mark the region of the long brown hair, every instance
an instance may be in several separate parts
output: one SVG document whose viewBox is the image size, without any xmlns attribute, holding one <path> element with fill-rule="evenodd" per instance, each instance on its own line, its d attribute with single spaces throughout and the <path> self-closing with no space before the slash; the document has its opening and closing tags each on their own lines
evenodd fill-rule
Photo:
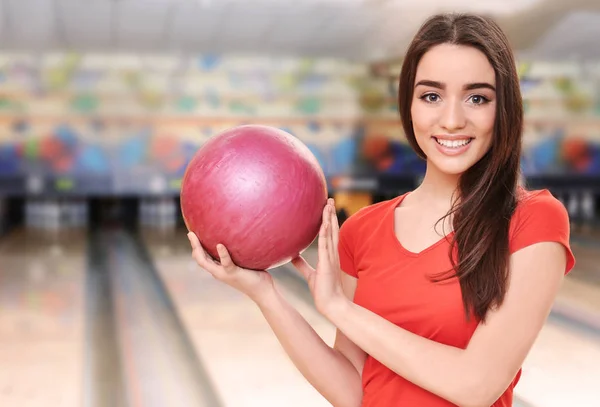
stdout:
<svg viewBox="0 0 600 407">
<path fill-rule="evenodd" d="M 517 189 L 519 183 L 523 111 L 519 80 L 513 55 L 508 40 L 498 25 L 488 17 L 466 14 L 449 13 L 433 16 L 423 24 L 407 50 L 399 80 L 399 110 L 404 131 L 411 146 L 421 158 L 426 159 L 425 153 L 418 146 L 412 126 L 411 107 L 415 77 L 418 64 L 423 55 L 434 46 L 446 43 L 475 47 L 486 55 L 495 72 L 496 82 L 496 114 L 491 147 L 484 157 L 461 175 L 457 192 L 457 198 L 447 216 L 453 215 L 454 236 L 451 247 L 450 255 L 453 267 L 452 274 L 433 281 L 443 281 L 457 276 L 460 284 L 467 319 L 472 313 L 483 322 L 488 310 L 501 305 L 507 289 L 508 281 L 509 252 L 508 241 L 510 221 L 517 204 Z"/>
</svg>

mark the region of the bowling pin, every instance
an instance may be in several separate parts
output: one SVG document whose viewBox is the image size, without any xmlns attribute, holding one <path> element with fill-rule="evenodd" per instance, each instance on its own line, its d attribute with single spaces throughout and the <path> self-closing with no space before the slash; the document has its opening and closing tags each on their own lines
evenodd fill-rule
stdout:
<svg viewBox="0 0 600 407">
<path fill-rule="evenodd" d="M 148 202 L 146 198 L 143 198 L 140 202 L 140 221 L 143 226 L 147 226 L 148 224 Z"/>
<path fill-rule="evenodd" d="M 26 228 L 29 228 L 30 227 L 31 211 L 31 205 L 29 200 L 26 200 L 25 203 L 25 224 Z"/>
<path fill-rule="evenodd" d="M 26 200 L 25 205 L 25 224 L 26 228 L 32 228 L 32 222 L 33 202 L 30 200 Z"/>
<path fill-rule="evenodd" d="M 38 200 L 32 200 L 34 201 L 30 201 L 30 224 L 32 228 L 37 229 L 41 229 L 42 225 L 41 218 L 41 202 Z"/>
<path fill-rule="evenodd" d="M 40 205 L 39 216 L 39 220 L 41 229 L 45 229 L 44 230 L 49 228 L 49 223 L 50 215 L 49 217 L 50 209 L 50 203 L 48 199 L 44 199 L 41 203 Z"/>
<path fill-rule="evenodd" d="M 86 225 L 84 214 L 84 205 L 85 201 L 82 199 L 78 199 L 73 201 L 71 205 L 72 215 L 73 219 L 72 220 L 74 228 L 80 228 Z"/>
<path fill-rule="evenodd" d="M 579 215 L 579 209 L 580 203 L 578 194 L 575 192 L 570 192 L 567 204 L 567 209 L 570 217 L 574 220 L 576 220 Z"/>
<path fill-rule="evenodd" d="M 148 227 L 152 226 L 154 208 L 154 204 L 152 198 L 148 198 L 146 202 L 145 224 Z"/>
<path fill-rule="evenodd" d="M 53 231 L 57 231 L 60 227 L 61 213 L 60 207 L 60 203 L 55 200 L 51 200 L 48 205 L 47 213 L 48 219 L 47 224 L 49 229 Z"/>
<path fill-rule="evenodd" d="M 150 207 L 149 215 L 150 217 L 150 226 L 155 227 L 157 226 L 159 215 L 159 205 L 156 199 L 152 199 Z"/>
<path fill-rule="evenodd" d="M 143 198 L 140 202 L 140 221 L 143 226 L 146 227 L 149 225 L 149 206 L 150 206 L 149 202 L 147 198 Z"/>
<path fill-rule="evenodd" d="M 159 203 L 155 197 L 151 202 L 150 217 L 150 223 L 151 227 L 155 228 L 158 224 L 159 218 L 159 212 L 160 208 Z"/>
<path fill-rule="evenodd" d="M 86 199 L 83 199 L 79 202 L 78 207 L 78 215 L 80 224 L 83 228 L 88 226 L 88 203 Z"/>
<path fill-rule="evenodd" d="M 4 229 L 6 225 L 6 220 L 5 222 L 6 217 L 5 208 L 5 204 L 3 199 L 0 199 L 0 233 L 4 232 Z"/>
<path fill-rule="evenodd" d="M 48 229 L 49 215 L 49 203 L 47 199 L 44 199 L 44 200 L 40 202 L 39 215 L 40 228 L 44 230 Z"/>
<path fill-rule="evenodd" d="M 152 199 L 149 198 L 147 201 L 146 206 L 147 204 L 146 211 L 146 226 L 150 227 L 152 224 L 153 211 L 154 205 Z"/>
<path fill-rule="evenodd" d="M 596 212 L 595 203 L 595 197 L 592 191 L 583 191 L 581 199 L 581 207 L 583 226 L 585 232 L 591 232 L 594 225 L 593 224 L 595 220 L 595 210 Z"/>
<path fill-rule="evenodd" d="M 63 228 L 68 227 L 69 221 L 69 201 L 67 200 L 62 199 L 58 201 L 58 210 L 59 214 L 58 221 L 58 227 L 59 229 Z"/>
<path fill-rule="evenodd" d="M 61 214 L 60 223 L 62 228 L 70 228 L 72 225 L 72 212 L 71 208 L 72 204 L 71 204 L 70 200 L 65 200 L 61 202 Z"/>
<path fill-rule="evenodd" d="M 70 200 L 68 204 L 69 219 L 69 223 L 68 227 L 73 228 L 79 227 L 78 210 L 77 201 L 71 200 Z"/>
<path fill-rule="evenodd" d="M 595 215 L 595 201 L 593 193 L 590 191 L 585 191 L 582 195 L 581 207 L 582 211 L 582 215 L 585 220 L 590 222 L 594 219 Z"/>
<path fill-rule="evenodd" d="M 161 206 L 160 211 L 160 216 L 159 225 L 161 229 L 167 230 L 171 230 L 174 228 L 176 221 L 176 210 L 174 200 L 170 198 L 164 198 L 160 203 Z"/>
</svg>

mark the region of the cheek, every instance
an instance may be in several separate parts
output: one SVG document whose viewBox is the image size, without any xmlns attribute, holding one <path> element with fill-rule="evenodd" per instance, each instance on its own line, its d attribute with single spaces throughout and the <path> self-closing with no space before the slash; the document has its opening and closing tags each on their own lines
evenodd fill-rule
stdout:
<svg viewBox="0 0 600 407">
<path fill-rule="evenodd" d="M 436 123 L 437 119 L 436 118 L 435 110 L 422 105 L 418 103 L 413 103 L 411 110 L 411 115 L 413 123 L 413 128 L 417 139 L 421 139 L 425 137 L 428 137 Z"/>
<path fill-rule="evenodd" d="M 490 109 L 486 109 L 479 112 L 473 116 L 471 121 L 475 126 L 479 137 L 485 138 L 489 145 L 491 141 L 493 134 L 495 119 L 495 108 L 490 107 Z"/>
</svg>

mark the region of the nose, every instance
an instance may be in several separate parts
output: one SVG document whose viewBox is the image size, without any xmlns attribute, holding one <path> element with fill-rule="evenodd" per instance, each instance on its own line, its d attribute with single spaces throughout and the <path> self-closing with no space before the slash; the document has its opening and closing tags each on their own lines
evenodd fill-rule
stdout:
<svg viewBox="0 0 600 407">
<path fill-rule="evenodd" d="M 440 118 L 440 125 L 446 130 L 450 132 L 462 129 L 466 126 L 466 116 L 462 104 L 458 101 L 453 102 L 445 104 Z"/>
</svg>

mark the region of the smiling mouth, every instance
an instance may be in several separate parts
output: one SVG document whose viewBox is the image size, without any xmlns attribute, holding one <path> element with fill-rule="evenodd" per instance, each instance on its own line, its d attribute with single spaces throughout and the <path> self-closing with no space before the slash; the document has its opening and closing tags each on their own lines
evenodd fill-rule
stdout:
<svg viewBox="0 0 600 407">
<path fill-rule="evenodd" d="M 447 148 L 458 148 L 463 147 L 469 144 L 473 139 L 474 138 L 463 138 L 456 140 L 440 139 L 442 138 L 433 137 L 434 139 L 438 144 Z"/>
</svg>

